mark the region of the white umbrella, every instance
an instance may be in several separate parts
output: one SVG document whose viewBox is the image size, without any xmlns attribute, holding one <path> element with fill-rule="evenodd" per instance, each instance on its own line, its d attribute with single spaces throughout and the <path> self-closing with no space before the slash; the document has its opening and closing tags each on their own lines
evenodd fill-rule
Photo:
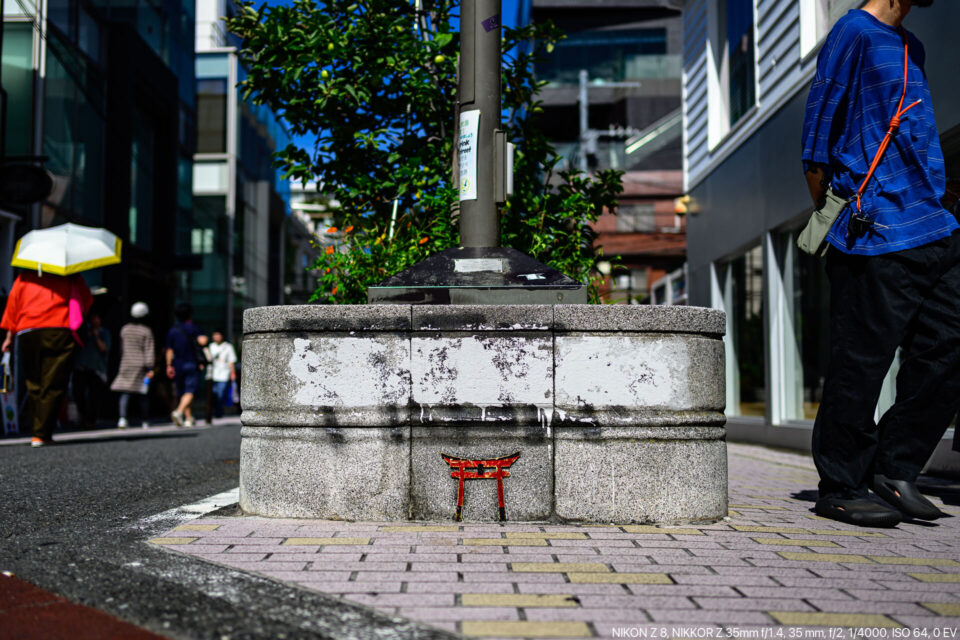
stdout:
<svg viewBox="0 0 960 640">
<path fill-rule="evenodd" d="M 53 227 L 28 232 L 17 242 L 11 266 L 25 268 L 64 276 L 99 267 L 120 263 L 122 242 L 116 235 L 104 229 L 67 223 Z"/>
</svg>

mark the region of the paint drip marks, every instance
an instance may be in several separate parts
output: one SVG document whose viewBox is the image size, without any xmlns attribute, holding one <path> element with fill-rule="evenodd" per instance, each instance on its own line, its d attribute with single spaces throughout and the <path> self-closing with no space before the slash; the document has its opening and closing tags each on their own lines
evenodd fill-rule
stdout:
<svg viewBox="0 0 960 640">
<path fill-rule="evenodd" d="M 293 353 L 288 364 L 288 372 L 297 382 L 297 388 L 292 394 L 292 401 L 300 406 L 350 408 L 377 405 L 406 405 L 408 401 L 410 373 L 398 361 L 402 356 L 393 349 L 387 341 L 368 338 L 319 338 L 314 341 L 295 337 Z"/>
</svg>

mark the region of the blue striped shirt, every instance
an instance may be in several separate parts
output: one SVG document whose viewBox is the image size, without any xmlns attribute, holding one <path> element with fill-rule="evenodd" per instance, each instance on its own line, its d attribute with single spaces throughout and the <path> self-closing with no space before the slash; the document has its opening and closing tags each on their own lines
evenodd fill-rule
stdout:
<svg viewBox="0 0 960 640">
<path fill-rule="evenodd" d="M 842 17 L 831 30 L 818 57 L 817 69 L 808 99 L 803 130 L 803 156 L 805 168 L 811 163 L 828 165 L 833 192 L 852 201 L 884 137 L 903 90 L 903 40 L 898 29 L 884 23 L 865 11 L 855 8 Z M 960 224 L 940 203 L 945 191 L 945 167 L 924 67 L 925 52 L 919 40 L 907 31 L 909 46 L 908 84 L 904 107 L 919 99 L 923 102 L 907 112 L 862 197 L 862 211 L 876 222 L 871 232 L 854 240 L 847 239 L 847 228 L 853 204 L 844 211 L 828 233 L 827 242 L 843 252 L 861 255 L 877 255 L 917 247 L 950 235 Z"/>
</svg>

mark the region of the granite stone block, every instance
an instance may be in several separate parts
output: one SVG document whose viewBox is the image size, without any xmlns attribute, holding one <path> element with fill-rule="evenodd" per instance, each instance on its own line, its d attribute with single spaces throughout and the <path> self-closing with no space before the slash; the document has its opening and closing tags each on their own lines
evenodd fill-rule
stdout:
<svg viewBox="0 0 960 640">
<path fill-rule="evenodd" d="M 591 427 L 556 427 L 555 481 L 556 485 L 556 512 L 561 519 L 619 523 L 716 521 L 727 514 L 727 457 L 722 428 L 675 427 L 663 428 L 675 437 L 671 439 L 651 437 L 644 428 L 631 428 L 596 430 Z M 704 439 L 705 431 L 711 431 L 711 439 Z M 686 431 L 687 438 L 679 437 Z"/>
<path fill-rule="evenodd" d="M 545 305 L 413 305 L 412 310 L 412 327 L 414 331 L 502 332 L 507 331 L 549 331 L 553 325 L 554 306 Z"/>
<path fill-rule="evenodd" d="M 537 334 L 510 334 L 504 335 L 483 334 L 463 336 L 415 336 L 411 340 L 412 403 L 420 408 L 419 415 L 413 414 L 413 424 L 440 424 L 452 422 L 505 422 L 513 425 L 543 422 L 553 409 L 553 351 L 550 337 Z"/>
<path fill-rule="evenodd" d="M 724 361 L 723 343 L 719 340 L 695 336 L 669 335 L 594 335 L 556 336 L 556 410 L 560 420 L 580 423 L 626 425 L 635 424 L 634 416 L 637 411 L 677 412 L 682 411 L 721 412 L 725 404 Z"/>
<path fill-rule="evenodd" d="M 244 511 L 265 516 L 357 520 L 406 520 L 409 513 L 409 428 L 326 428 L 244 427 L 241 432 L 240 505 Z"/>
<path fill-rule="evenodd" d="M 441 457 L 440 452 L 459 457 L 488 459 L 501 457 L 520 451 L 520 458 L 507 470 L 510 476 L 502 480 L 508 521 L 541 520 L 549 518 L 553 512 L 553 444 L 546 427 L 533 425 L 526 427 L 469 426 L 452 427 L 414 426 L 412 430 L 411 466 L 411 512 L 414 519 L 431 520 L 454 520 L 456 509 L 458 481 L 451 477 L 451 468 Z M 499 519 L 495 479 L 472 479 L 464 481 L 464 521 L 493 521 Z M 472 537 L 486 537 L 475 533 Z"/>
<path fill-rule="evenodd" d="M 409 340 L 401 334 L 383 332 L 352 335 L 326 334 L 298 337 L 269 334 L 244 338 L 244 383 L 242 389 L 243 424 L 251 426 L 390 426 L 407 424 L 410 392 Z"/>
<path fill-rule="evenodd" d="M 257 333 L 280 333 L 348 331 L 366 332 L 387 331 L 402 331 L 409 330 L 411 325 L 411 307 L 402 305 L 284 305 L 253 308 L 245 310 L 243 316 L 243 330 L 245 336 Z"/>
<path fill-rule="evenodd" d="M 556 332 L 623 332 L 688 333 L 721 336 L 726 332 L 726 318 L 724 312 L 718 310 L 691 306 L 613 305 L 571 305 L 554 305 L 554 324 Z"/>
</svg>

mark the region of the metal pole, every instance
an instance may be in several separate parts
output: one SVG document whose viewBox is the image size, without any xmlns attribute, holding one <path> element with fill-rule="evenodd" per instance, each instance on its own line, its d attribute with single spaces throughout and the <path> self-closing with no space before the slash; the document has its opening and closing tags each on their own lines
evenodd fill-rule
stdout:
<svg viewBox="0 0 960 640">
<path fill-rule="evenodd" d="M 460 109 L 460 223 L 461 247 L 499 247 L 498 212 L 495 189 L 494 153 L 495 133 L 500 124 L 501 97 L 501 0 L 461 0 L 461 46 L 458 97 Z M 479 122 L 474 132 L 464 125 L 477 117 L 479 111 Z"/>
<path fill-rule="evenodd" d="M 582 68 L 579 72 L 579 92 L 578 96 L 579 116 L 579 134 L 578 167 L 581 172 L 587 172 L 587 150 L 588 130 L 589 126 L 588 119 L 588 112 L 589 108 L 588 97 L 588 71 Z"/>
</svg>

